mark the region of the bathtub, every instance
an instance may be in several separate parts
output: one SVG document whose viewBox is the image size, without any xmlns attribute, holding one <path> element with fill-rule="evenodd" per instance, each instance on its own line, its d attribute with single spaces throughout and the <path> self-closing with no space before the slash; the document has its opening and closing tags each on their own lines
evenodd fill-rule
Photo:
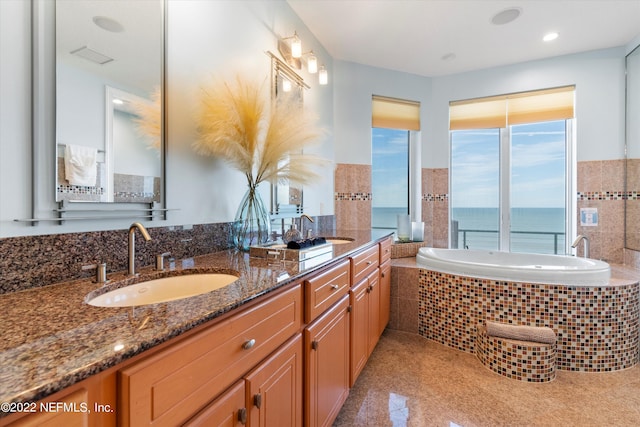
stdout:
<svg viewBox="0 0 640 427">
<path fill-rule="evenodd" d="M 592 372 L 606 372 L 630 368 L 638 362 L 639 353 L 640 297 L 638 280 L 610 280 L 611 273 L 609 264 L 596 260 L 566 256 L 508 253 L 495 251 L 454 250 L 427 248 L 421 248 L 416 256 L 418 308 L 418 333 L 427 338 L 456 349 L 476 354 L 477 325 L 484 325 L 487 321 L 552 328 L 557 335 L 556 352 L 556 368 L 562 370 Z"/>
<path fill-rule="evenodd" d="M 429 248 L 425 247 L 419 249 L 416 259 L 418 267 L 447 274 L 496 280 L 504 280 L 512 282 L 519 282 L 576 286 L 606 286 L 609 282 L 611 273 L 609 264 L 598 260 L 569 256 L 488 251 Z"/>
</svg>

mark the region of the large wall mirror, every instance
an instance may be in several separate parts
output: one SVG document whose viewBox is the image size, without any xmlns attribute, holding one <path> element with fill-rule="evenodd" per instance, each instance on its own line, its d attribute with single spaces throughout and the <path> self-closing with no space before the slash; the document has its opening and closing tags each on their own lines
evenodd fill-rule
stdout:
<svg viewBox="0 0 640 427">
<path fill-rule="evenodd" d="M 40 202 L 39 210 L 34 206 L 34 216 L 53 200 L 68 210 L 76 202 L 75 206 L 109 203 L 110 209 L 129 210 L 133 207 L 117 208 L 118 204 L 142 203 L 163 207 L 164 143 L 164 116 L 163 101 L 165 50 L 165 0 L 34 0 L 34 35 L 36 50 L 34 60 L 34 91 L 36 98 L 34 152 L 41 158 L 34 161 L 34 193 Z"/>
<path fill-rule="evenodd" d="M 283 62 L 274 55 L 270 53 L 272 64 L 271 74 L 272 74 L 271 94 L 276 103 L 279 100 L 292 100 L 300 104 L 300 108 L 303 108 L 304 94 L 304 90 L 310 87 L 304 83 L 302 78 Z M 303 197 L 303 189 L 301 185 L 292 185 L 286 182 L 273 182 L 271 190 L 271 215 L 275 218 L 279 217 L 284 218 L 298 216 L 304 212 Z"/>
<path fill-rule="evenodd" d="M 625 246 L 630 249 L 640 251 L 640 134 L 640 46 L 637 46 L 626 58 L 626 175 L 626 188 L 627 198 L 625 202 Z"/>
</svg>

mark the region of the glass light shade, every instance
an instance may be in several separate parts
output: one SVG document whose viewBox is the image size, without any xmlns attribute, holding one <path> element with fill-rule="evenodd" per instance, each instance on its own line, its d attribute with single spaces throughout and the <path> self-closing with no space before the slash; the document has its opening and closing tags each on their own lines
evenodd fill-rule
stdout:
<svg viewBox="0 0 640 427">
<path fill-rule="evenodd" d="M 322 85 L 327 85 L 328 83 L 328 73 L 324 65 L 320 67 L 318 71 L 319 84 Z"/>
<path fill-rule="evenodd" d="M 292 87 L 291 81 L 285 78 L 284 78 L 282 83 L 284 92 L 290 92 Z"/>
<path fill-rule="evenodd" d="M 310 53 L 307 59 L 307 64 L 308 72 L 312 74 L 318 72 L 318 65 L 316 56 L 312 53 Z"/>
<path fill-rule="evenodd" d="M 302 55 L 302 44 L 300 38 L 296 35 L 298 34 L 294 34 L 291 41 L 291 56 L 294 58 L 300 58 Z"/>
</svg>

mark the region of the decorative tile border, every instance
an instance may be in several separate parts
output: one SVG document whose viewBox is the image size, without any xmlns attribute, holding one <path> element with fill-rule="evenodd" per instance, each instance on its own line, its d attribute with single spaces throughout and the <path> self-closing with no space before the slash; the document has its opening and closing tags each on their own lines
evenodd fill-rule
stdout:
<svg viewBox="0 0 640 427">
<path fill-rule="evenodd" d="M 485 326 L 478 326 L 476 338 L 475 353 L 477 357 L 484 366 L 501 375 L 513 379 L 529 382 L 549 382 L 556 378 L 556 344 L 548 344 L 510 340 L 487 336 Z"/>
<path fill-rule="evenodd" d="M 334 200 L 339 201 L 372 201 L 372 193 L 359 192 L 351 193 L 340 193 L 336 192 L 334 195 Z"/>
<path fill-rule="evenodd" d="M 632 367 L 638 362 L 639 298 L 639 284 L 604 287 L 578 287 L 498 281 L 459 276 L 420 269 L 419 282 L 419 335 L 466 352 L 475 353 L 476 326 L 489 320 L 500 322 L 552 328 L 558 337 L 557 348 L 557 369 L 575 371 L 600 372 L 617 370 Z"/>
<path fill-rule="evenodd" d="M 443 202 L 448 200 L 448 194 L 423 194 L 422 199 L 424 201 L 431 202 L 438 201 Z"/>
<path fill-rule="evenodd" d="M 624 200 L 638 200 L 638 191 L 605 191 L 601 192 L 577 192 L 577 200 L 580 201 L 607 200 L 605 201 Z"/>
</svg>

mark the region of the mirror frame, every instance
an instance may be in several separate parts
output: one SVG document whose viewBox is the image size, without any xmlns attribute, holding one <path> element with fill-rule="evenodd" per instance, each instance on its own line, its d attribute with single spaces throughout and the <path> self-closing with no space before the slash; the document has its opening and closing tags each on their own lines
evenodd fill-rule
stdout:
<svg viewBox="0 0 640 427">
<path fill-rule="evenodd" d="M 310 88 L 297 73 L 272 53 L 266 52 L 271 58 L 271 99 L 276 103 L 278 97 L 281 93 L 282 81 L 286 79 L 291 82 L 292 86 L 290 94 L 296 94 L 299 98 L 302 109 L 304 101 L 304 90 Z M 296 217 L 304 213 L 304 206 L 303 189 L 300 185 L 297 196 L 298 204 L 287 204 L 283 206 L 278 202 L 278 194 L 285 191 L 289 192 L 290 186 L 281 184 L 274 180 L 271 184 L 271 204 L 270 215 L 272 219 Z"/>
<path fill-rule="evenodd" d="M 632 141 L 635 144 L 640 144 L 640 140 L 631 141 L 629 104 L 630 106 L 629 85 L 630 80 L 629 69 L 629 58 L 633 55 L 640 57 L 640 45 L 636 45 L 625 57 L 625 152 L 624 181 L 624 192 L 625 196 L 624 209 L 624 247 L 636 251 L 640 251 L 640 246 L 634 246 L 629 242 L 636 239 L 631 239 L 628 235 L 634 231 L 629 231 L 631 223 L 629 214 L 630 204 L 630 199 L 631 193 L 638 189 L 629 188 L 629 160 L 635 158 L 630 156 L 630 145 Z M 640 75 L 634 79 L 634 83 L 640 85 Z M 640 98 L 635 102 L 640 105 Z M 632 224 L 637 227 L 639 224 Z M 640 135 L 637 131 L 635 134 Z M 638 147 L 635 151 L 640 150 Z M 637 209 L 640 207 L 633 207 Z M 636 71 L 640 72 L 640 69 Z"/>
<path fill-rule="evenodd" d="M 93 202 L 71 203 L 67 201 L 56 202 L 57 145 L 56 124 L 56 18 L 55 1 L 47 0 L 32 0 L 32 165 L 32 196 L 31 203 L 32 219 L 20 220 L 35 225 L 42 221 L 56 221 L 60 224 L 68 220 L 90 220 L 127 219 L 138 218 L 150 220 L 166 220 L 166 137 L 167 121 L 166 94 L 167 0 L 158 0 L 161 10 L 162 39 L 160 80 L 161 94 L 161 144 L 160 155 L 161 166 L 160 203 L 137 203 Z"/>
</svg>

